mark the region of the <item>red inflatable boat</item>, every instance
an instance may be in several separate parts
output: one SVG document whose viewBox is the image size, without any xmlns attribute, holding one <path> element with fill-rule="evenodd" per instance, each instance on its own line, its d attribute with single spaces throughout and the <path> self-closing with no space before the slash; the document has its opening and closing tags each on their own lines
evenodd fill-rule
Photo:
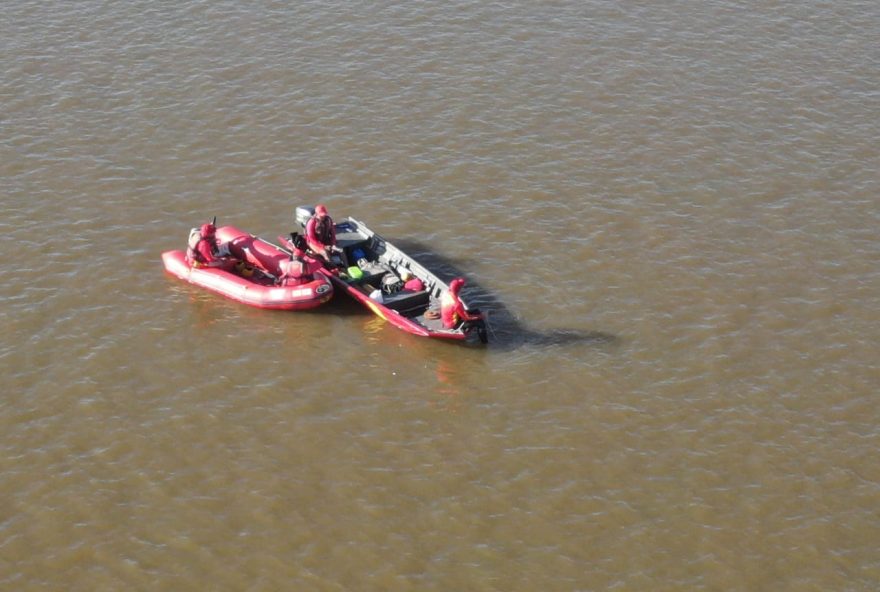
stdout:
<svg viewBox="0 0 880 592">
<path fill-rule="evenodd" d="M 241 262 L 232 272 L 217 268 L 192 267 L 185 261 L 185 251 L 175 250 L 164 252 L 162 258 L 166 271 L 179 278 L 245 304 L 265 309 L 288 310 L 301 310 L 314 308 L 330 300 L 333 294 L 333 286 L 325 275 L 316 272 L 311 280 L 305 280 L 297 285 L 276 285 L 276 279 L 279 275 L 279 262 L 289 259 L 289 255 L 274 245 L 232 226 L 222 226 L 215 231 L 219 243 L 228 243 L 230 254 Z"/>
</svg>

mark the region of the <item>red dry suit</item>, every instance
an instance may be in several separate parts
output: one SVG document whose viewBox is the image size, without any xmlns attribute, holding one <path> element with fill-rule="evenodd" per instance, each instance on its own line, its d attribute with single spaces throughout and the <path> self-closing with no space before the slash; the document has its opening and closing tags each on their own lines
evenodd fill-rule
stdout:
<svg viewBox="0 0 880 592">
<path fill-rule="evenodd" d="M 336 241 L 335 226 L 331 217 L 325 213 L 322 215 L 318 213 L 308 220 L 306 227 L 306 238 L 309 245 L 313 251 L 319 252 L 323 252 L 325 247 L 336 246 Z"/>
<path fill-rule="evenodd" d="M 217 245 L 215 235 L 215 227 L 210 222 L 202 225 L 199 231 L 191 231 L 186 255 L 186 260 L 193 266 L 207 266 L 213 263 L 216 265 L 218 261 L 216 254 Z"/>
<path fill-rule="evenodd" d="M 473 314 L 468 311 L 460 299 L 458 294 L 465 281 L 463 278 L 456 278 L 450 282 L 449 290 L 442 295 L 441 300 L 441 317 L 444 328 L 453 329 L 462 321 L 477 320 L 483 317 L 479 314 Z"/>
</svg>

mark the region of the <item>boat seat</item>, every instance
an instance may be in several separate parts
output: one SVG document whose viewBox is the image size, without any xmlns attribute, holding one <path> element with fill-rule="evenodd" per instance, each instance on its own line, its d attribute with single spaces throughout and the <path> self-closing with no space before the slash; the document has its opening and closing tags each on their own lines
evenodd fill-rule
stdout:
<svg viewBox="0 0 880 592">
<path fill-rule="evenodd" d="M 415 292 L 409 291 L 403 291 L 390 295 L 384 295 L 384 305 L 403 314 L 423 309 L 428 306 L 430 300 L 430 296 L 429 292 L 425 290 Z"/>
</svg>

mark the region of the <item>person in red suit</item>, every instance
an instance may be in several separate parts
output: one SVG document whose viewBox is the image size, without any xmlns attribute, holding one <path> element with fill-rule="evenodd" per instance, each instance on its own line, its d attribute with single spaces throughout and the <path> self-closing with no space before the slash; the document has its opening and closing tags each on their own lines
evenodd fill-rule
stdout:
<svg viewBox="0 0 880 592">
<path fill-rule="evenodd" d="M 342 267 L 348 267 L 344 252 L 337 246 L 335 225 L 326 208 L 322 203 L 315 207 L 315 213 L 306 224 L 306 238 L 309 249 L 319 257 L 331 265 L 333 255 L 337 255 L 341 259 Z"/>
<path fill-rule="evenodd" d="M 441 298 L 441 318 L 444 327 L 448 329 L 455 329 L 462 321 L 475 321 L 483 318 L 482 314 L 468 311 L 459 297 L 459 293 L 465 282 L 464 278 L 455 278 L 450 282 L 448 291 L 443 294 Z"/>
<path fill-rule="evenodd" d="M 305 252 L 301 244 L 293 244 L 290 260 L 279 262 L 279 268 L 280 274 L 277 281 L 284 286 L 293 286 L 312 281 L 314 273 L 322 268 L 322 264 L 318 261 L 306 256 Z"/>
<path fill-rule="evenodd" d="M 186 259 L 192 267 L 220 268 L 230 270 L 235 266 L 237 260 L 222 253 L 223 249 L 218 243 L 216 236 L 216 226 L 212 223 L 204 223 L 197 232 L 191 232 L 186 253 Z"/>
</svg>

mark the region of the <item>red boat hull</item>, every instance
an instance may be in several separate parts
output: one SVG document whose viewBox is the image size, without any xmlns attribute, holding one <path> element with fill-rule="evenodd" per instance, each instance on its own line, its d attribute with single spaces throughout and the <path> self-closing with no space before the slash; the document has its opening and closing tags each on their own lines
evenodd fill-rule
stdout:
<svg viewBox="0 0 880 592">
<path fill-rule="evenodd" d="M 358 288 L 331 274 L 330 276 L 337 290 L 343 290 L 378 316 L 399 329 L 418 336 L 452 340 L 466 340 L 469 336 L 461 331 L 447 330 L 440 327 L 432 328 L 418 323 L 377 301 L 372 299 Z"/>
<path fill-rule="evenodd" d="M 350 217 L 335 225 L 337 244 L 350 264 L 347 270 L 324 268 L 325 275 L 330 278 L 337 290 L 344 291 L 371 311 L 397 328 L 414 335 L 450 341 L 473 341 L 488 342 L 487 326 L 483 318 L 475 322 L 464 322 L 451 329 L 445 328 L 440 318 L 441 299 L 450 288 L 445 282 L 414 259 L 355 219 Z M 423 289 L 403 289 L 403 273 L 409 277 L 420 280 Z M 297 208 L 297 219 L 303 226 L 307 221 L 308 208 Z M 359 272 L 350 277 L 351 263 L 358 263 L 354 268 Z M 386 290 L 385 280 L 391 280 Z"/>
<path fill-rule="evenodd" d="M 315 274 L 314 280 L 291 286 L 278 286 L 259 271 L 278 277 L 279 273 L 278 265 L 280 261 L 288 259 L 288 255 L 273 245 L 231 226 L 217 228 L 217 237 L 222 242 L 228 242 L 233 255 L 255 267 L 257 271 L 248 278 L 219 268 L 192 267 L 185 261 L 185 253 L 179 250 L 167 251 L 161 255 L 167 272 L 183 280 L 220 294 L 233 300 L 258 308 L 278 310 L 306 310 L 322 305 L 332 298 L 333 286 L 323 274 Z"/>
</svg>

